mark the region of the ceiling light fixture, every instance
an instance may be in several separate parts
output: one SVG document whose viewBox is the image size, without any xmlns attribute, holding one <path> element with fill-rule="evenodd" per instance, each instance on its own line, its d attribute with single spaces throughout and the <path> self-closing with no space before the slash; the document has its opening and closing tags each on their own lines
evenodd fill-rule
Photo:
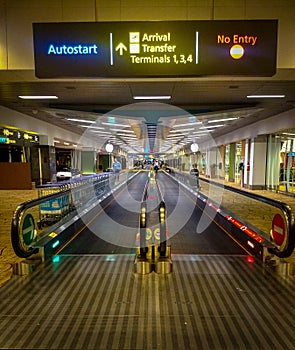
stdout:
<svg viewBox="0 0 295 350">
<path fill-rule="evenodd" d="M 109 130 L 111 131 L 120 132 L 128 134 L 134 134 L 134 131 L 132 130 L 116 129 L 110 128 Z"/>
<path fill-rule="evenodd" d="M 192 122 L 181 124 L 175 124 L 173 127 L 173 128 L 185 126 L 198 125 L 203 123 L 200 121 L 198 122 Z"/>
<path fill-rule="evenodd" d="M 171 95 L 160 95 L 158 96 L 133 96 L 133 99 L 136 100 L 167 100 L 171 99 Z"/>
<path fill-rule="evenodd" d="M 78 125 L 81 127 L 89 129 L 106 130 L 105 129 L 104 127 L 94 126 L 82 125 Z"/>
<path fill-rule="evenodd" d="M 170 133 L 180 133 L 188 131 L 192 131 L 196 129 L 192 128 L 188 128 L 186 129 L 172 130 L 170 130 Z"/>
<path fill-rule="evenodd" d="M 97 122 L 94 121 L 87 120 L 81 119 L 71 118 L 67 118 L 68 121 L 81 122 L 93 124 Z"/>
<path fill-rule="evenodd" d="M 208 123 L 213 123 L 217 122 L 230 121 L 240 119 L 237 117 L 232 117 L 228 118 L 225 118 L 213 120 L 208 120 Z"/>
<path fill-rule="evenodd" d="M 54 95 L 30 95 L 32 96 L 28 95 L 27 96 L 25 95 L 22 95 L 18 96 L 19 98 L 24 99 L 58 99 L 58 97 Z"/>
<path fill-rule="evenodd" d="M 98 134 L 104 134 L 111 135 L 110 132 L 106 131 L 96 130 L 89 130 L 92 132 Z"/>
<path fill-rule="evenodd" d="M 219 124 L 219 125 L 205 126 L 200 127 L 199 129 L 206 129 L 217 128 L 222 127 L 225 125 L 223 124 Z"/>
<path fill-rule="evenodd" d="M 194 131 L 193 134 L 207 134 L 208 132 L 208 130 L 204 130 L 200 131 Z"/>
<path fill-rule="evenodd" d="M 196 131 L 192 133 L 194 134 L 198 134 L 200 136 L 207 135 L 208 133 L 214 131 L 209 129 L 205 129 L 202 131 Z"/>
<path fill-rule="evenodd" d="M 103 122 L 100 124 L 104 125 L 108 125 L 114 127 L 112 126 L 125 127 L 129 128 L 131 127 L 130 125 L 122 124 L 115 123 L 109 122 Z"/>
<path fill-rule="evenodd" d="M 247 95 L 247 98 L 285 98 L 285 95 Z"/>
</svg>

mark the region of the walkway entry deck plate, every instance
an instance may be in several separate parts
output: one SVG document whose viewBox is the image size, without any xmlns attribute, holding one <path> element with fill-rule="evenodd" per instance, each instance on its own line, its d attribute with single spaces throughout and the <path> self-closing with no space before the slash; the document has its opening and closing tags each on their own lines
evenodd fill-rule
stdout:
<svg viewBox="0 0 295 350">
<path fill-rule="evenodd" d="M 16 276 L 0 289 L 0 348 L 45 349 L 229 349 L 294 349 L 295 338 L 294 329 L 295 310 L 294 305 L 294 285 L 288 280 L 278 278 L 271 269 L 264 268 L 260 263 L 247 263 L 247 256 L 203 255 L 173 255 L 173 273 L 140 275 L 133 272 L 134 255 L 87 255 L 85 256 L 55 256 L 54 261 L 35 271 L 26 277 Z"/>
</svg>

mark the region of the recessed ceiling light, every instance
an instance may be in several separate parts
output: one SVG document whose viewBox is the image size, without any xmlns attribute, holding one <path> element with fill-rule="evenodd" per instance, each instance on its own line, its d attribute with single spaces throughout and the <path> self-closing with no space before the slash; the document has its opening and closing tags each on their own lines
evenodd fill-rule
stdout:
<svg viewBox="0 0 295 350">
<path fill-rule="evenodd" d="M 112 131 L 125 133 L 129 134 L 131 134 L 129 133 L 134 134 L 134 131 L 133 130 L 115 129 L 111 128 L 108 130 Z"/>
<path fill-rule="evenodd" d="M 132 126 L 125 124 L 121 124 L 109 122 L 103 122 L 100 124 L 104 125 L 108 125 L 114 127 L 112 126 L 125 127 L 129 128 Z"/>
<path fill-rule="evenodd" d="M 133 99 L 138 100 L 166 100 L 171 99 L 171 95 L 160 95 L 158 96 L 133 96 Z"/>
<path fill-rule="evenodd" d="M 230 121 L 240 119 L 237 117 L 232 117 L 228 118 L 225 118 L 213 120 L 208 120 L 208 123 L 213 123 L 225 121 Z"/>
<path fill-rule="evenodd" d="M 173 128 L 185 126 L 198 125 L 203 123 L 200 121 L 197 122 L 190 122 L 182 124 L 175 124 L 173 127 Z"/>
<path fill-rule="evenodd" d="M 67 118 L 68 121 L 82 122 L 87 123 L 93 124 L 96 122 L 94 121 L 87 120 L 72 118 Z"/>
<path fill-rule="evenodd" d="M 54 95 L 30 95 L 32 96 L 28 95 L 27 96 L 25 95 L 22 95 L 18 96 L 19 98 L 24 99 L 58 99 L 58 97 Z"/>
<path fill-rule="evenodd" d="M 170 133 L 177 133 L 180 132 L 178 133 L 184 132 L 196 130 L 193 128 L 187 128 L 185 129 L 171 130 L 170 129 Z"/>
<path fill-rule="evenodd" d="M 247 98 L 285 98 L 285 95 L 247 95 Z"/>
<path fill-rule="evenodd" d="M 205 126 L 200 127 L 199 129 L 207 129 L 223 127 L 225 125 L 223 124 L 219 124 L 219 125 Z"/>
<path fill-rule="evenodd" d="M 82 125 L 78 125 L 81 127 L 89 129 L 93 129 L 104 130 L 106 129 L 104 127 L 94 126 Z"/>
<path fill-rule="evenodd" d="M 106 134 L 111 135 L 109 132 L 98 130 L 89 130 L 92 132 L 98 134 Z"/>
</svg>

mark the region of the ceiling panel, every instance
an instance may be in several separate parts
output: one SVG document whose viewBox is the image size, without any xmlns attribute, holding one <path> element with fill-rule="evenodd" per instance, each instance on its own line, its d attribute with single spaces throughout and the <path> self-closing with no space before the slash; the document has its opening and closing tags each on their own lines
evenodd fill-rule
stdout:
<svg viewBox="0 0 295 350">
<path fill-rule="evenodd" d="M 85 131 L 78 123 L 67 121 L 68 117 L 84 118 L 89 117 L 93 119 L 100 118 L 103 114 L 115 109 L 117 117 L 125 118 L 127 122 L 131 124 L 141 144 L 146 143 L 141 139 L 147 135 L 147 123 L 158 123 L 157 139 L 168 137 L 170 129 L 182 119 L 196 116 L 205 126 L 208 120 L 224 116 L 238 115 L 239 119 L 229 123 L 225 123 L 224 127 L 211 132 L 217 135 L 230 131 L 295 107 L 295 70 L 285 70 L 281 69 L 273 78 L 213 77 L 180 78 L 120 79 L 67 79 L 45 80 L 34 78 L 34 71 L 0 71 L 0 105 L 4 106 L 79 134 Z M 146 111 L 142 111 L 142 102 L 133 100 L 133 95 L 172 95 L 171 100 L 165 101 L 167 111 L 155 112 L 152 106 L 162 101 L 151 102 L 147 107 L 151 109 L 150 117 Z M 44 100 L 22 100 L 17 97 L 26 94 L 31 95 L 53 94 L 59 97 L 55 101 Z M 251 100 L 246 97 L 251 94 L 286 94 L 285 99 L 265 99 Z M 183 113 L 177 112 L 177 118 L 170 113 L 173 108 L 184 111 Z M 162 144 L 156 139 L 155 146 Z M 139 106 L 138 108 L 122 107 L 127 106 Z M 129 109 L 133 109 L 132 116 Z M 159 118 L 166 115 L 166 119 Z M 194 126 L 197 132 L 198 126 Z"/>
</svg>

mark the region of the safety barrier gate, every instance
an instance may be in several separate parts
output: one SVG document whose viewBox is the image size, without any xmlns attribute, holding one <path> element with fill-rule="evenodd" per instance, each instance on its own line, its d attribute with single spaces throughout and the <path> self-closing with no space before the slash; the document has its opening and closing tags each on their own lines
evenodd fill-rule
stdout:
<svg viewBox="0 0 295 350">
<path fill-rule="evenodd" d="M 141 274 L 146 274 L 154 271 L 161 274 L 170 273 L 172 269 L 171 253 L 170 249 L 168 233 L 166 226 L 166 206 L 161 192 L 156 180 L 156 172 L 152 169 L 149 173 L 148 179 L 145 186 L 141 203 L 139 223 L 139 232 L 137 236 L 137 250 L 135 262 L 135 272 Z"/>
</svg>

